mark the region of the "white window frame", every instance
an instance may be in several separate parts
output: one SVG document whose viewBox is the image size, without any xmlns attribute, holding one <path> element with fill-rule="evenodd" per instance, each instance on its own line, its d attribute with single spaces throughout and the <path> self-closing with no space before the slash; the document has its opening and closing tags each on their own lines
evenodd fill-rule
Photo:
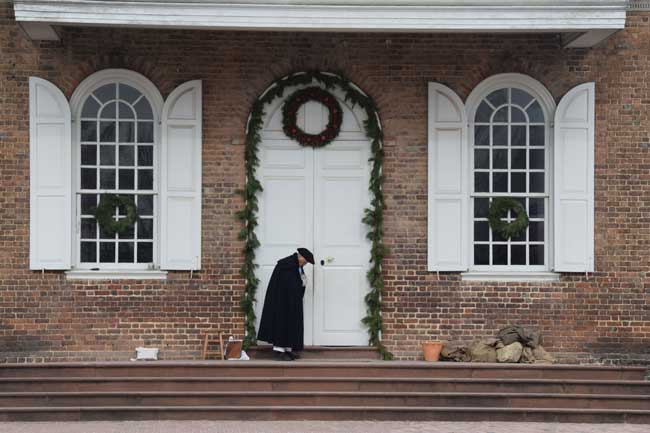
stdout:
<svg viewBox="0 0 650 433">
<path fill-rule="evenodd" d="M 110 278 L 113 273 L 124 273 L 125 277 L 143 278 L 145 274 L 140 271 L 151 271 L 158 270 L 160 266 L 160 190 L 162 171 L 160 166 L 161 138 L 161 117 L 164 99 L 154 84 L 141 74 L 133 71 L 122 69 L 106 69 L 93 74 L 85 79 L 76 89 L 70 101 L 72 120 L 72 190 L 73 194 L 72 205 L 72 269 L 67 278 L 87 278 L 90 272 L 100 277 Z M 81 110 L 86 99 L 93 91 L 102 86 L 114 82 L 126 84 L 138 90 L 146 97 L 150 104 L 153 112 L 154 136 L 154 182 L 153 186 L 154 204 L 153 265 L 149 264 L 143 265 L 135 263 L 114 263 L 103 265 L 81 263 L 79 244 L 80 240 L 79 205 L 80 166 Z M 160 275 L 149 275 L 158 279 L 166 273 L 160 273 Z"/>
<path fill-rule="evenodd" d="M 555 114 L 556 105 L 552 96 L 543 84 L 529 76 L 513 73 L 494 75 L 480 83 L 471 93 L 466 102 L 468 126 L 468 141 L 469 167 L 468 174 L 470 178 L 468 217 L 467 221 L 469 234 L 468 239 L 468 265 L 469 272 L 463 274 L 463 280 L 486 280 L 497 278 L 501 280 L 521 281 L 542 280 L 553 280 L 558 278 L 552 273 L 553 265 L 553 193 L 553 121 Z M 545 188 L 547 199 L 545 209 L 545 218 L 547 222 L 544 235 L 544 246 L 545 262 L 544 266 L 538 265 L 474 265 L 474 168 L 474 129 L 476 112 L 481 102 L 491 93 L 502 88 L 517 88 L 527 92 L 537 99 L 544 113 L 546 126 L 545 131 L 545 156 L 547 166 L 545 172 Z"/>
</svg>

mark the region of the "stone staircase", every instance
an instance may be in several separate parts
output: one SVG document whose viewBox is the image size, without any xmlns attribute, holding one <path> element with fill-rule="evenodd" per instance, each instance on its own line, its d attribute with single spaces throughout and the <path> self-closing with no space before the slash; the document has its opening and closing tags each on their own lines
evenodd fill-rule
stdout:
<svg viewBox="0 0 650 433">
<path fill-rule="evenodd" d="M 290 362 L 266 361 L 127 362 L 93 363 L 10 364 L 0 365 L 0 421 L 141 420 L 159 419 L 324 420 L 462 420 L 650 423 L 650 382 L 644 380 L 645 368 L 560 365 L 522 365 L 404 362 L 386 362 L 374 360 L 334 361 L 310 360 Z"/>
</svg>

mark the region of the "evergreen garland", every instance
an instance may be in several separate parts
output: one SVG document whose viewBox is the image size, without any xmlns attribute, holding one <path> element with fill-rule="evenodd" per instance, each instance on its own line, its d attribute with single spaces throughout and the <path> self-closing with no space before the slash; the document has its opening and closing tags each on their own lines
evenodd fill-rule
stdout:
<svg viewBox="0 0 650 433">
<path fill-rule="evenodd" d="M 372 290 L 365 297 L 367 314 L 362 321 L 368 327 L 369 337 L 369 344 L 377 347 L 383 360 L 392 359 L 392 355 L 381 342 L 381 333 L 383 325 L 381 314 L 381 302 L 384 285 L 381 264 L 387 253 L 383 240 L 383 216 L 385 205 L 382 187 L 383 183 L 382 166 L 384 157 L 383 144 L 383 134 L 378 113 L 378 108 L 373 99 L 341 75 L 321 72 L 301 72 L 288 75 L 278 80 L 261 95 L 253 104 L 247 125 L 245 148 L 246 187 L 240 192 L 245 202 L 245 208 L 236 215 L 244 225 L 239 234 L 239 239 L 244 242 L 244 263 L 240 272 L 246 282 L 240 305 L 245 315 L 245 328 L 244 349 L 256 342 L 254 302 L 259 281 L 255 275 L 255 252 L 260 244 L 254 232 L 257 225 L 258 195 L 263 189 L 256 175 L 256 171 L 259 165 L 258 151 L 263 125 L 264 107 L 275 99 L 283 96 L 286 89 L 295 86 L 312 84 L 315 80 L 327 89 L 338 87 L 344 92 L 346 101 L 353 105 L 358 105 L 366 112 L 367 118 L 364 123 L 366 135 L 371 142 L 372 164 L 369 188 L 373 196 L 370 208 L 366 209 L 363 221 L 369 228 L 367 237 L 371 242 L 371 268 L 366 274 Z"/>
<path fill-rule="evenodd" d="M 517 200 L 511 197 L 497 197 L 492 199 L 488 212 L 488 219 L 491 229 L 505 239 L 509 239 L 518 236 L 525 231 L 529 224 L 529 219 L 526 211 L 523 205 Z M 509 223 L 502 220 L 507 214 L 509 210 L 516 215 L 516 219 Z"/>
</svg>

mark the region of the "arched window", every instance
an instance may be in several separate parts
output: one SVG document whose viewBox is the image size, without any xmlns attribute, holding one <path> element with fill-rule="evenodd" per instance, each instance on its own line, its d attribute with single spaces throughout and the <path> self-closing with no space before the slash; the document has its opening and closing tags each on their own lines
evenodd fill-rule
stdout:
<svg viewBox="0 0 650 433">
<path fill-rule="evenodd" d="M 471 222 L 470 269 L 480 270 L 537 271 L 549 270 L 551 244 L 551 163 L 549 118 L 553 115 L 544 106 L 544 99 L 535 90 L 535 86 L 521 85 L 522 77 L 510 83 L 503 79 L 491 85 L 487 84 L 480 95 L 474 94 L 467 101 L 477 101 L 469 105 L 470 173 L 470 212 Z M 522 204 L 527 211 L 530 222 L 528 229 L 516 237 L 506 240 L 491 230 L 487 219 L 489 206 L 494 198 L 499 196 L 513 197 Z M 515 215 L 508 215 L 507 220 L 512 221 Z"/>
<path fill-rule="evenodd" d="M 157 165 L 159 147 L 156 121 L 159 117 L 144 89 L 139 87 L 135 81 L 115 76 L 85 85 L 85 94 L 79 97 L 80 106 L 78 130 L 73 145 L 76 154 L 75 175 L 77 211 L 76 264 L 80 268 L 107 268 L 144 269 L 153 267 L 156 263 L 158 222 L 157 207 L 158 181 L 159 175 Z M 134 226 L 123 233 L 111 235 L 103 231 L 94 218 L 94 212 L 103 194 L 116 194 L 131 198 L 137 206 L 138 218 Z M 126 219 L 126 209 L 116 209 L 115 219 Z"/>
</svg>

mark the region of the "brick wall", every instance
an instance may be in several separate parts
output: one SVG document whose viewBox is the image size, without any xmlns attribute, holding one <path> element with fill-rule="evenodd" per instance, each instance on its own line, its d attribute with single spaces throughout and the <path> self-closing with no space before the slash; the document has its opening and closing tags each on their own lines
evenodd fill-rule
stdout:
<svg viewBox="0 0 650 433">
<path fill-rule="evenodd" d="M 238 301 L 244 285 L 238 271 L 242 261 L 234 214 L 243 205 L 234 192 L 244 184 L 243 128 L 252 102 L 276 77 L 298 70 L 316 69 L 342 72 L 377 100 L 386 134 L 386 241 L 392 252 L 385 262 L 386 294 L 384 299 L 385 343 L 400 359 L 420 358 L 419 342 L 431 338 L 468 341 L 493 334 L 502 326 L 518 323 L 541 331 L 546 347 L 567 362 L 650 362 L 650 255 L 650 173 L 650 13 L 629 14 L 627 28 L 596 49 L 563 51 L 557 35 L 456 35 L 275 33 L 63 28 L 61 42 L 31 42 L 16 25 L 9 5 L 1 4 L 0 17 L 0 361 L 126 359 L 138 345 L 159 345 L 165 358 L 190 358 L 198 356 L 201 333 L 209 328 L 242 334 L 243 327 Z M 203 270 L 197 273 L 171 272 L 166 282 L 70 282 L 59 272 L 32 272 L 28 270 L 29 193 L 28 76 L 35 75 L 56 83 L 69 98 L 77 85 L 91 73 L 106 68 L 130 68 L 150 78 L 166 97 L 176 85 L 197 78 L 204 82 L 203 215 Z M 563 275 L 560 282 L 527 284 L 461 283 L 459 275 L 426 273 L 427 159 L 427 81 L 437 81 L 452 87 L 463 99 L 485 78 L 501 72 L 523 72 L 544 83 L 557 100 L 572 87 L 586 81 L 596 81 L 596 275 Z"/>
</svg>

